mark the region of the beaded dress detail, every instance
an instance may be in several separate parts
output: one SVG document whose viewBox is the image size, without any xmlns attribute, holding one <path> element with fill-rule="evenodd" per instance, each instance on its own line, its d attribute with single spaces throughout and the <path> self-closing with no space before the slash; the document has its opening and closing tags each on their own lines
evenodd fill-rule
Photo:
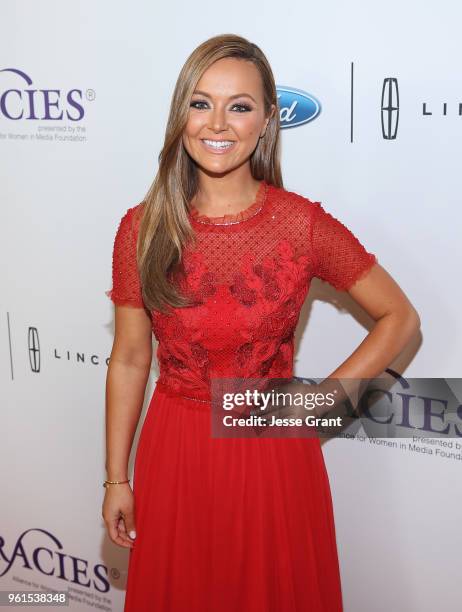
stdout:
<svg viewBox="0 0 462 612">
<path fill-rule="evenodd" d="M 262 180 L 255 200 L 249 207 L 238 213 L 221 217 L 208 217 L 191 208 L 190 219 L 196 231 L 197 240 L 195 249 L 186 247 L 184 251 L 185 279 L 176 279 L 182 291 L 194 300 L 195 306 L 177 310 L 168 315 L 154 311 L 151 315 L 154 334 L 159 343 L 157 355 L 160 371 L 158 382 L 188 396 L 210 399 L 210 377 L 292 377 L 294 331 L 313 275 L 325 280 L 340 290 L 346 289 L 375 262 L 375 256 L 367 252 L 347 228 L 323 209 L 320 203 L 269 185 Z M 142 204 L 129 210 L 121 221 L 114 256 L 114 286 L 110 295 L 121 303 L 143 306 L 135 258 L 136 224 Z"/>
</svg>

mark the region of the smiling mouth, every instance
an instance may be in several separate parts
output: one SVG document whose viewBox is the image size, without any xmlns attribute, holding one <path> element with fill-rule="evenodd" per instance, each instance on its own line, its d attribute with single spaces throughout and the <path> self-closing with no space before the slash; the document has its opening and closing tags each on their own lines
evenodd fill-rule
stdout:
<svg viewBox="0 0 462 612">
<path fill-rule="evenodd" d="M 232 141 L 224 139 L 222 140 L 205 139 L 201 139 L 201 142 L 203 142 L 207 149 L 217 151 L 225 151 L 229 149 L 234 145 L 236 141 Z"/>
</svg>

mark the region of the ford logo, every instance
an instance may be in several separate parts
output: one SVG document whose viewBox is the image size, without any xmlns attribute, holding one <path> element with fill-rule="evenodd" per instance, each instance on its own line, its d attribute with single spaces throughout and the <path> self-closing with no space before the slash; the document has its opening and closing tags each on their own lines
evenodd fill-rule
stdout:
<svg viewBox="0 0 462 612">
<path fill-rule="evenodd" d="M 277 95 L 280 113 L 280 128 L 286 128 L 295 127 L 306 123 L 313 120 L 318 116 L 321 110 L 321 106 L 318 100 L 313 96 L 302 90 L 291 87 L 281 86 L 277 88 Z"/>
</svg>

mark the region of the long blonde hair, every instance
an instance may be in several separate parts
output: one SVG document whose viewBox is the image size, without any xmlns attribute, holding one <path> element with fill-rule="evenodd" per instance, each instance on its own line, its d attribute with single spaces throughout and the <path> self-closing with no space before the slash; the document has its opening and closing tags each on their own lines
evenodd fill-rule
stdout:
<svg viewBox="0 0 462 612">
<path fill-rule="evenodd" d="M 164 312 L 168 306 L 181 307 L 190 305 L 188 299 L 180 293 L 168 277 L 170 272 L 181 267 L 183 247 L 190 240 L 194 241 L 194 233 L 188 217 L 189 203 L 196 193 L 198 186 L 196 165 L 184 149 L 182 137 L 188 118 L 191 97 L 201 76 L 208 67 L 219 59 L 232 57 L 250 61 L 259 69 L 263 82 L 265 117 L 270 114 L 272 103 L 277 107 L 269 121 L 264 135 L 250 158 L 251 174 L 255 180 L 263 180 L 278 187 L 283 187 L 280 163 L 279 141 L 280 123 L 275 82 L 271 68 L 265 56 L 258 46 L 235 34 L 224 34 L 210 38 L 198 46 L 187 59 L 178 77 L 172 98 L 163 147 L 158 157 L 159 167 L 155 178 L 144 199 L 144 211 L 140 223 L 137 246 L 137 257 L 144 303 L 149 310 L 155 309 Z"/>
</svg>

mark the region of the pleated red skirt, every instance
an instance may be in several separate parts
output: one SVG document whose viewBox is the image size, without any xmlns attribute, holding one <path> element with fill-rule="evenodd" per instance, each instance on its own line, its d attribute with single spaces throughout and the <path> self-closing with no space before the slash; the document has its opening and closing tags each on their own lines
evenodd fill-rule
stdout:
<svg viewBox="0 0 462 612">
<path fill-rule="evenodd" d="M 211 438 L 210 404 L 178 396 L 156 385 L 141 432 L 135 459 L 134 482 L 136 541 L 130 552 L 124 612 L 342 612 L 342 600 L 333 511 L 328 476 L 318 438 Z"/>
</svg>

